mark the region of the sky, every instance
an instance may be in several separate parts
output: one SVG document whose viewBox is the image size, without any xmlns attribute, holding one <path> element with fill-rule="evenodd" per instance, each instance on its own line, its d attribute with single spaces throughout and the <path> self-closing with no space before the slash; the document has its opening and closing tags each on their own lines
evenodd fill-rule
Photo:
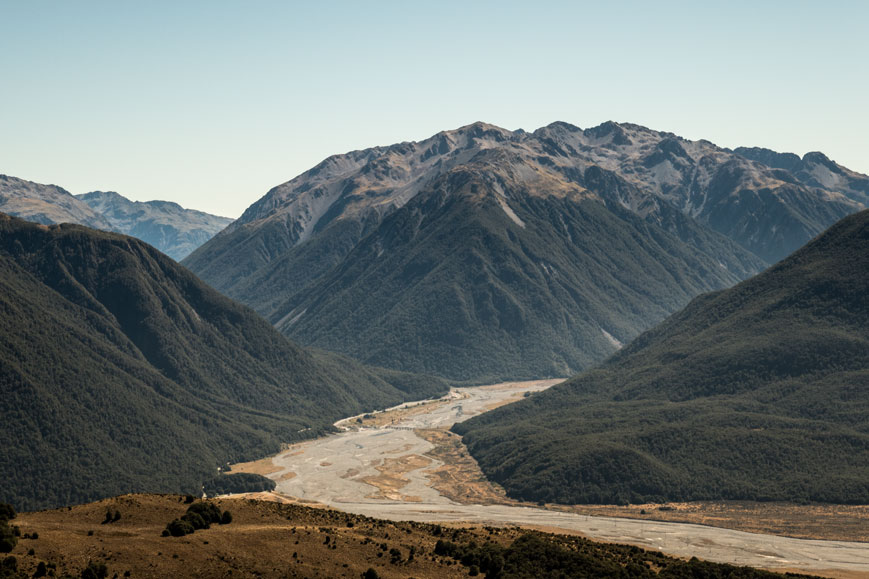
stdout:
<svg viewBox="0 0 869 579">
<path fill-rule="evenodd" d="M 426 137 L 480 120 L 509 129 L 533 130 L 559 120 L 585 128 L 610 120 L 635 123 L 728 147 L 759 146 L 800 154 L 817 149 L 851 169 L 869 174 L 869 2 L 730 1 L 726 2 L 552 2 L 548 1 L 328 2 L 256 1 L 0 0 L 0 173 L 63 187 L 73 193 L 110 189 L 135 200 L 163 199 L 234 218 L 271 188 L 290 179 L 332 154 Z"/>
</svg>

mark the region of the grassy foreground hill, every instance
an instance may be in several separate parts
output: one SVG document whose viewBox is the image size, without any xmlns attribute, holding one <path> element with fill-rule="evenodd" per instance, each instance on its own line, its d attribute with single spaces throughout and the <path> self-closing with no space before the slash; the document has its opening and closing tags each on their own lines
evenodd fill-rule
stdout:
<svg viewBox="0 0 869 579">
<path fill-rule="evenodd" d="M 439 380 L 370 368 L 330 354 L 308 352 L 289 341 L 253 312 L 216 292 L 162 253 L 133 238 L 72 225 L 49 226 L 33 224 L 0 214 L 0 441 L 0 499 L 24 510 L 69 504 L 130 491 L 197 491 L 202 480 L 214 476 L 217 465 L 278 451 L 280 444 L 326 432 L 334 420 L 359 412 L 443 392 L 447 387 Z"/>
<path fill-rule="evenodd" d="M 576 536 L 557 535 L 513 528 L 460 528 L 410 522 L 391 522 L 324 509 L 236 498 L 207 501 L 232 514 L 232 523 L 216 525 L 182 537 L 160 536 L 168 521 L 181 517 L 190 506 L 180 496 L 128 495 L 66 509 L 21 514 L 13 521 L 23 534 L 38 538 L 21 539 L 11 554 L 16 570 L 3 575 L 4 560 L 0 559 L 0 577 L 30 578 L 41 564 L 57 576 L 78 576 L 89 565 L 96 569 L 104 565 L 109 577 L 273 577 L 419 579 L 457 579 L 476 575 L 493 579 L 536 579 L 540 577 L 713 578 L 772 579 L 783 575 L 742 567 L 692 560 L 686 561 L 637 547 L 595 542 Z M 119 519 L 104 524 L 106 512 L 119 513 Z"/>
<path fill-rule="evenodd" d="M 844 219 L 778 265 L 729 290 L 704 295 L 654 329 L 642 335 L 600 367 L 526 400 L 455 426 L 486 474 L 517 498 L 565 503 L 724 499 L 812 501 L 864 504 L 869 502 L 869 218 L 869 210 Z"/>
</svg>

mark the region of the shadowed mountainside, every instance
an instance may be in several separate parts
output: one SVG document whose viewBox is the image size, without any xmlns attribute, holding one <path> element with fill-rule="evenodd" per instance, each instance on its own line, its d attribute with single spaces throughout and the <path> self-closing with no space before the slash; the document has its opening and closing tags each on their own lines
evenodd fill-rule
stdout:
<svg viewBox="0 0 869 579">
<path fill-rule="evenodd" d="M 2 499 L 28 509 L 79 502 L 132 490 L 195 492 L 220 464 L 278 451 L 281 444 L 327 432 L 337 418 L 445 391 L 446 386 L 438 380 L 365 367 L 332 354 L 307 352 L 290 342 L 251 310 L 220 295 L 165 255 L 137 239 L 73 225 L 43 226 L 0 215 L 0 372 L 2 403 L 0 470 L 3 474 Z"/>
<path fill-rule="evenodd" d="M 530 399 L 454 426 L 488 477 L 502 484 L 512 495 L 527 499 L 568 503 L 724 499 L 811 501 L 863 504 L 869 501 L 869 369 L 869 210 L 844 219 L 778 265 L 729 290 L 703 295 L 660 325 L 642 335 L 601 366 Z"/>
</svg>

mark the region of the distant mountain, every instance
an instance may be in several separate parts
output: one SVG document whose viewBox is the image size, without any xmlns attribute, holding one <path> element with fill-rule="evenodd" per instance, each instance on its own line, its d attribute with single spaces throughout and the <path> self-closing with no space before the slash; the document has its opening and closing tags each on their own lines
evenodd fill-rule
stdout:
<svg viewBox="0 0 869 579">
<path fill-rule="evenodd" d="M 61 505 L 137 490 L 197 492 L 201 481 L 214 476 L 217 465 L 278 451 L 281 444 L 327 432 L 337 418 L 446 391 L 442 381 L 366 367 L 331 354 L 307 352 L 293 344 L 250 310 L 222 296 L 155 248 L 133 238 L 72 225 L 44 226 L 0 215 L 0 429 L 0 499 L 27 509 Z"/>
<path fill-rule="evenodd" d="M 152 201 L 144 202 L 132 201 L 114 192 L 101 192 L 97 191 L 76 196 L 103 216 L 110 224 L 111 230 L 133 236 L 146 242 L 179 261 L 231 223 L 232 219 L 184 208 L 176 203 L 167 201 Z"/>
<path fill-rule="evenodd" d="M 741 147 L 734 150 L 737 154 L 765 165 L 772 168 L 785 169 L 795 176 L 800 182 L 812 187 L 816 187 L 838 191 L 850 199 L 860 203 L 865 206 L 869 205 L 869 177 L 850 170 L 831 160 L 822 153 L 818 152 L 811 152 L 806 154 L 801 158 L 792 153 L 780 153 L 767 149 L 754 147 L 750 148 Z"/>
<path fill-rule="evenodd" d="M 269 191 L 237 220 L 186 259 L 183 263 L 220 291 L 253 307 L 287 334 L 303 342 L 397 368 L 432 371 L 451 378 L 481 380 L 494 376 L 514 378 L 572 373 L 600 360 L 700 292 L 730 286 L 795 250 L 840 218 L 863 207 L 841 192 L 805 184 L 786 171 L 770 167 L 704 141 L 694 142 L 634 125 L 610 123 L 586 130 L 558 122 L 528 134 L 478 123 L 413 143 L 403 143 L 333 156 L 298 177 Z"/>
<path fill-rule="evenodd" d="M 487 475 L 517 497 L 561 503 L 733 499 L 812 501 L 864 504 L 869 502 L 869 318 L 869 210 L 846 218 L 779 264 L 729 290 L 704 295 L 654 329 L 642 335 L 601 366 L 529 399 L 454 426 Z"/>
<path fill-rule="evenodd" d="M 114 192 L 93 192 L 75 196 L 57 186 L 40 184 L 0 174 L 0 212 L 44 224 L 75 223 L 98 229 L 131 235 L 152 245 L 176 260 L 182 259 L 230 223 L 231 219 L 184 208 L 174 202 L 160 201 L 134 202 Z"/>
<path fill-rule="evenodd" d="M 23 219 L 43 224 L 70 223 L 77 223 L 98 229 L 108 230 L 112 227 L 102 214 L 96 211 L 67 191 L 55 185 L 44 185 L 5 175 L 0 175 L 0 212 L 19 217 Z"/>
</svg>

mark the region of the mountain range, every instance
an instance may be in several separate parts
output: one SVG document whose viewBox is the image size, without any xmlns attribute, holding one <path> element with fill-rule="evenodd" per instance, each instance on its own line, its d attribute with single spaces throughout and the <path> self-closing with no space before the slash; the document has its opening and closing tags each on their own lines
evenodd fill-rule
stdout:
<svg viewBox="0 0 869 579">
<path fill-rule="evenodd" d="M 184 264 L 218 290 L 254 308 L 286 334 L 308 345 L 341 352 L 369 363 L 471 382 L 568 375 L 592 366 L 702 292 L 729 287 L 781 259 L 839 219 L 864 207 L 863 177 L 810 154 L 797 176 L 768 156 L 745 154 L 634 125 L 610 122 L 585 130 L 559 122 L 529 133 L 477 123 L 423 140 L 336 155 L 267 193 L 238 219 L 184 260 Z"/>
<path fill-rule="evenodd" d="M 655 328 L 643 334 L 599 367 L 527 400 L 491 412 L 455 426 L 488 477 L 502 484 L 512 495 L 530 500 L 572 503 L 708 500 L 777 500 L 867 504 L 869 497 L 869 284 L 869 210 L 845 218 L 785 260 L 729 290 L 705 294 Z"/>
<path fill-rule="evenodd" d="M 134 202 L 114 192 L 92 192 L 77 196 L 56 185 L 45 185 L 0 174 L 0 211 L 24 219 L 44 224 L 75 223 L 98 229 L 131 235 L 149 243 L 176 260 L 182 259 L 230 223 L 231 219 L 183 208 L 175 202 L 162 201 Z"/>
<path fill-rule="evenodd" d="M 46 226 L 0 214 L 0 390 L 2 394 L 0 429 L 0 470 L 3 474 L 2 499 L 26 510 L 66 505 L 137 490 L 199 492 L 201 481 L 214 476 L 217 466 L 278 451 L 281 444 L 330 432 L 335 419 L 445 392 L 447 386 L 440 380 L 367 367 L 336 355 L 305 350 L 286 339 L 251 310 L 224 297 L 161 252 L 134 238 L 69 224 Z"/>
<path fill-rule="evenodd" d="M 132 201 L 115 192 L 101 192 L 97 191 L 78 195 L 77 198 L 84 202 L 107 220 L 111 230 L 138 238 L 152 245 L 177 261 L 181 260 L 228 225 L 233 220 L 195 210 L 185 209 L 176 203 L 168 201 Z"/>
</svg>

